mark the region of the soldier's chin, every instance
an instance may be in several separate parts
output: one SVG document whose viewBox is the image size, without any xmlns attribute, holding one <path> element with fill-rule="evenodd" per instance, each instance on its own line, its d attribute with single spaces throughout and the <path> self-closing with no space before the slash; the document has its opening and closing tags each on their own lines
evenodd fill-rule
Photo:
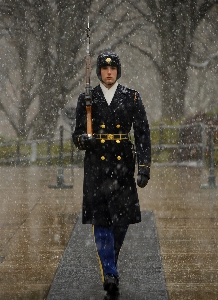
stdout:
<svg viewBox="0 0 218 300">
<path fill-rule="evenodd" d="M 109 82 L 103 82 L 102 80 L 103 83 L 109 86 L 110 86 L 114 85 L 116 81 L 112 82 L 111 81 Z"/>
</svg>

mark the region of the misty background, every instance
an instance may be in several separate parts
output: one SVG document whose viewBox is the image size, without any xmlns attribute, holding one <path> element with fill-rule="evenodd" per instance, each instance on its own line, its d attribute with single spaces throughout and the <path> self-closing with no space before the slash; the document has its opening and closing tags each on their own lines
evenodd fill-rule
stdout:
<svg viewBox="0 0 218 300">
<path fill-rule="evenodd" d="M 92 67 L 91 84 L 93 88 L 98 82 L 95 72 L 97 54 L 107 50 L 115 51 L 121 57 L 122 73 L 119 83 L 135 89 L 141 94 L 147 113 L 150 124 L 164 123 L 179 124 L 192 117 L 204 113 L 217 116 L 218 108 L 217 64 L 218 60 L 218 1 L 198 0 L 177 1 L 169 0 L 126 0 L 102 1 L 92 0 L 88 1 L 52 0 L 18 0 L 8 1 L 0 1 L 0 136 L 5 138 L 36 139 L 52 138 L 57 131 L 60 118 L 69 125 L 67 116 L 74 112 L 78 96 L 85 88 L 86 31 L 88 16 L 90 21 L 91 37 L 90 49 L 92 60 Z"/>
</svg>

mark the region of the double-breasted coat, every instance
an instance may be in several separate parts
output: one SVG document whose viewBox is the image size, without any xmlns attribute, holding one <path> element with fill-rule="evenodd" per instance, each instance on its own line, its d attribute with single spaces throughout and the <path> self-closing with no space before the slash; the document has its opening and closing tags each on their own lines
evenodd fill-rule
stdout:
<svg viewBox="0 0 218 300">
<path fill-rule="evenodd" d="M 99 85 L 92 90 L 92 123 L 94 136 L 97 136 L 95 146 L 85 152 L 84 163 L 83 199 L 82 214 L 82 222 L 100 226 L 117 225 L 125 225 L 140 222 L 141 218 L 140 207 L 134 175 L 135 169 L 135 152 L 137 157 L 138 167 L 138 173 L 150 177 L 150 166 L 151 154 L 149 125 L 147 119 L 145 110 L 139 93 L 135 91 L 118 84 L 112 101 L 109 106 Z M 78 100 L 76 112 L 76 126 L 73 135 L 73 141 L 80 150 L 79 135 L 86 133 L 87 119 L 86 113 L 85 96 L 81 94 Z M 132 126 L 134 131 L 135 148 L 130 140 L 123 137 L 130 133 Z M 114 139 L 114 134 L 122 134 Z"/>
</svg>

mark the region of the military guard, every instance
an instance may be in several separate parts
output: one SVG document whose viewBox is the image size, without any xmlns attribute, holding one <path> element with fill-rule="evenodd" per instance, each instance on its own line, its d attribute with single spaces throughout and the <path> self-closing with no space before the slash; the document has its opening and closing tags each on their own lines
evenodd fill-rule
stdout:
<svg viewBox="0 0 218 300">
<path fill-rule="evenodd" d="M 87 122 L 85 94 L 81 94 L 78 99 L 76 114 L 76 126 L 73 135 L 73 140 L 76 146 L 81 150 L 85 150 L 84 165 L 83 199 L 82 212 L 82 220 L 83 224 L 92 224 L 96 246 L 101 268 L 103 282 L 103 286 L 109 296 L 114 294 L 119 293 L 119 277 L 117 267 L 118 256 L 126 234 L 129 224 L 137 223 L 141 221 L 140 207 L 134 175 L 135 171 L 135 155 L 137 159 L 137 185 L 142 188 L 146 186 L 150 177 L 150 169 L 151 153 L 149 125 L 147 119 L 145 109 L 140 96 L 138 92 L 118 84 L 117 80 L 121 77 L 121 64 L 118 54 L 111 52 L 106 52 L 98 55 L 97 62 L 96 73 L 101 83 L 92 90 L 92 121 L 93 135 L 88 135 L 86 130 Z M 130 131 L 133 126 L 135 148 L 130 139 Z"/>
</svg>

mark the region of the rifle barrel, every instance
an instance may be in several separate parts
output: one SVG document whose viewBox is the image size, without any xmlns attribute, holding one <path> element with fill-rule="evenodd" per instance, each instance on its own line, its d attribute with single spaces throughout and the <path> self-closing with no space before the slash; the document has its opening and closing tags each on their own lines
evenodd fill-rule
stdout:
<svg viewBox="0 0 218 300">
<path fill-rule="evenodd" d="M 90 35 L 89 20 L 89 16 L 88 18 L 87 35 L 87 39 L 86 58 L 86 76 L 85 95 L 86 106 L 87 118 L 87 134 L 92 135 L 92 102 L 91 87 L 90 83 L 91 67 L 90 49 Z"/>
</svg>

